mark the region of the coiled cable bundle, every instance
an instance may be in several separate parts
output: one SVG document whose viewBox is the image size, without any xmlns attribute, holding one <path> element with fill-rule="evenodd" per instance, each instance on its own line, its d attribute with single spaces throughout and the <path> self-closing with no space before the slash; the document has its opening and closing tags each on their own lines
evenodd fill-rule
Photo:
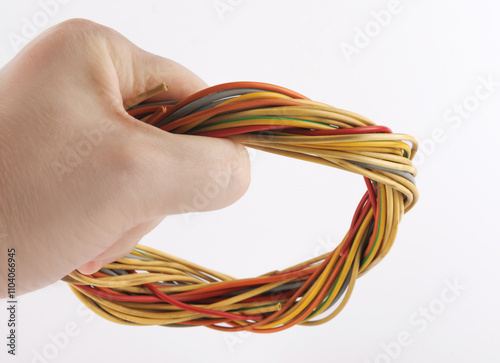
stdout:
<svg viewBox="0 0 500 363">
<path fill-rule="evenodd" d="M 166 89 L 165 84 L 138 96 L 124 106 L 131 116 L 169 132 L 215 137 L 228 137 L 246 146 L 273 153 L 326 165 L 362 175 L 368 188 L 355 212 L 349 229 L 344 238 L 333 251 L 280 271 L 274 271 L 252 278 L 238 279 L 140 244 L 127 256 L 107 265 L 93 275 L 84 275 L 75 270 L 63 279 L 82 302 L 96 313 L 113 322 L 130 325 L 158 325 L 172 327 L 204 326 L 221 331 L 249 331 L 257 333 L 277 332 L 297 324 L 310 326 L 325 323 L 337 315 L 346 304 L 353 290 L 356 279 L 378 263 L 389 251 L 396 237 L 397 229 L 402 216 L 414 206 L 419 196 L 415 183 L 416 170 L 411 164 L 417 149 L 417 140 L 412 136 L 392 133 L 389 128 L 377 125 L 365 117 L 318 102 L 313 101 L 297 93 L 275 85 L 252 82 L 232 82 L 208 88 L 179 101 L 143 102 Z"/>
</svg>

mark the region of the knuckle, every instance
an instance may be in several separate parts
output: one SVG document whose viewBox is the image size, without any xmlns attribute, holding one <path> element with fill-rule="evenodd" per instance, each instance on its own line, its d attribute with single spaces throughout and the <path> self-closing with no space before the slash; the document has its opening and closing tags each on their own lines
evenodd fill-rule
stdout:
<svg viewBox="0 0 500 363">
<path fill-rule="evenodd" d="M 104 28 L 100 25 L 84 19 L 70 19 L 53 26 L 27 45 L 25 49 L 32 54 L 30 58 L 39 60 L 42 59 L 47 63 L 56 62 L 59 57 L 76 57 L 81 56 L 85 57 L 89 50 L 94 49 L 99 49 L 98 45 L 104 43 L 100 40 L 104 37 Z"/>
<path fill-rule="evenodd" d="M 72 52 L 82 50 L 86 51 L 81 55 L 85 55 L 85 52 L 92 52 L 93 49 L 101 49 L 103 44 L 105 44 L 106 38 L 109 37 L 109 29 L 104 26 L 86 19 L 81 19 L 77 18 L 64 21 L 54 26 L 47 31 L 46 39 L 52 42 L 50 49 L 59 49 L 68 50 Z"/>
<path fill-rule="evenodd" d="M 105 28 L 98 24 L 86 19 L 78 18 L 73 18 L 75 19 L 70 19 L 62 22 L 56 25 L 52 28 L 54 32 L 58 33 L 63 36 L 71 35 L 75 32 L 82 34 L 96 33 L 101 31 Z"/>
</svg>

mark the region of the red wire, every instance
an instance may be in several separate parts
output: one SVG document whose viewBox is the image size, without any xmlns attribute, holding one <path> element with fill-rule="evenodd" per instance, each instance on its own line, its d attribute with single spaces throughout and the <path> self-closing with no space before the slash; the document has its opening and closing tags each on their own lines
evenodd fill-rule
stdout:
<svg viewBox="0 0 500 363">
<path fill-rule="evenodd" d="M 263 317 L 262 314 L 248 315 L 242 315 L 208 309 L 196 307 L 183 303 L 163 293 L 151 284 L 143 284 L 147 288 L 162 300 L 170 304 L 178 307 L 185 310 L 206 315 L 211 315 L 216 316 L 223 317 L 235 320 L 262 320 Z"/>
<path fill-rule="evenodd" d="M 311 274 L 314 271 L 320 267 L 315 267 L 308 270 L 302 269 L 298 271 L 292 272 L 288 272 L 260 278 L 252 278 L 235 281 L 223 282 L 219 284 L 207 287 L 192 291 L 176 294 L 176 298 L 179 296 L 192 295 L 196 295 L 204 292 L 218 290 L 222 288 L 227 288 L 236 286 L 243 287 L 248 287 L 258 285 L 263 285 L 268 283 L 280 281 L 298 277 Z"/>
<path fill-rule="evenodd" d="M 352 221 L 356 221 L 354 225 L 351 225 L 346 242 L 345 243 L 340 251 L 340 255 L 342 256 L 347 253 L 350 248 L 356 234 L 361 224 L 368 213 L 370 208 L 370 204 L 364 202 L 365 199 L 364 196 L 359 204 L 355 214 L 359 216 Z M 358 213 L 358 209 L 362 206 L 361 212 Z"/>
<path fill-rule="evenodd" d="M 293 98 L 302 99 L 308 100 L 308 98 L 294 91 L 287 89 L 283 87 L 271 84 L 258 82 L 244 82 L 232 82 L 221 84 L 204 89 L 184 99 L 177 103 L 167 111 L 167 116 L 171 114 L 186 105 L 198 99 L 213 93 L 230 89 L 245 88 L 263 89 L 265 91 L 275 92 L 283 94 L 289 96 Z"/>
<path fill-rule="evenodd" d="M 183 303 L 163 293 L 151 284 L 145 284 L 143 285 L 157 296 L 117 295 L 109 293 L 84 285 L 78 285 L 79 288 L 101 298 L 118 301 L 127 301 L 149 303 L 166 302 L 185 310 L 206 315 L 210 315 L 222 317 L 235 320 L 260 320 L 263 318 L 262 314 L 246 315 L 242 315 L 208 309 L 196 307 Z"/>
<path fill-rule="evenodd" d="M 375 214 L 377 209 L 376 194 L 371 180 L 366 177 L 364 177 L 364 180 L 368 190 L 370 203 L 372 207 L 373 211 L 374 215 Z"/>
</svg>

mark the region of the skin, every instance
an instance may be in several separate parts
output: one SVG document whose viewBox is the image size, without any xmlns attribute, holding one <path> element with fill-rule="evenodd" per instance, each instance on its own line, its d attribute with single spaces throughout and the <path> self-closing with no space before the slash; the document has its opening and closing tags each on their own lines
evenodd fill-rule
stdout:
<svg viewBox="0 0 500 363">
<path fill-rule="evenodd" d="M 93 273 L 106 264 L 127 255 L 142 238 L 168 215 L 183 213 L 188 208 L 204 211 L 219 209 L 231 204 L 241 197 L 247 190 L 250 178 L 250 164 L 245 148 L 229 140 L 196 136 L 171 134 L 134 119 L 125 112 L 123 103 L 165 81 L 168 91 L 150 100 L 179 100 L 206 87 L 205 83 L 190 71 L 173 61 L 143 51 L 114 30 L 85 20 L 70 20 L 47 30 L 30 43 L 0 71 L 0 222 L 1 299 L 7 296 L 7 250 L 15 247 L 16 275 L 16 296 L 48 286 L 76 269 L 85 274 Z M 195 201 L 199 192 L 216 182 L 220 192 L 201 205 Z"/>
</svg>

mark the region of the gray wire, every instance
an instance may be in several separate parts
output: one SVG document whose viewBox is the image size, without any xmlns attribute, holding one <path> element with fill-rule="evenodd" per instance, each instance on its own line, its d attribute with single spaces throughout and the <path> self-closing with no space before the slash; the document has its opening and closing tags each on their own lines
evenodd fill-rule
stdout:
<svg viewBox="0 0 500 363">
<path fill-rule="evenodd" d="M 174 287 L 181 286 L 185 286 L 185 284 L 166 283 L 166 282 L 161 281 L 159 282 L 155 282 L 155 284 L 158 284 L 164 286 Z"/>
<path fill-rule="evenodd" d="M 101 268 L 100 270 L 102 273 L 107 274 L 113 276 L 118 276 L 119 274 L 115 272 L 115 271 L 111 269 Z"/>
<path fill-rule="evenodd" d="M 150 259 L 142 256 L 138 256 L 130 254 L 129 254 L 125 257 L 127 258 L 138 259 L 144 261 L 154 261 Z"/>
<path fill-rule="evenodd" d="M 349 163 L 350 162 L 356 165 L 367 168 L 371 168 L 385 171 L 393 173 L 403 177 L 408 180 L 413 184 L 416 185 L 416 180 L 414 176 L 411 173 L 397 170 L 380 166 L 370 164 L 356 161 L 349 160 Z"/>
<path fill-rule="evenodd" d="M 190 113 L 191 114 L 202 111 L 207 109 L 212 108 L 230 99 L 237 97 L 239 95 L 235 95 L 233 96 L 220 99 L 217 100 L 203 106 L 195 110 Z"/>
<path fill-rule="evenodd" d="M 339 300 L 344 294 L 348 287 L 352 275 L 353 265 L 351 265 L 349 269 L 348 273 L 338 293 L 335 297 L 332 302 L 323 312 L 323 313 L 331 309 Z M 371 223 L 367 234 L 366 235 L 365 240 L 360 243 L 357 253 L 361 253 L 361 251 L 364 251 L 369 242 L 370 239 L 373 232 L 374 227 L 374 223 Z M 361 262 L 360 265 L 361 267 Z"/>
<path fill-rule="evenodd" d="M 128 273 L 127 271 L 119 269 L 113 269 L 110 271 L 112 271 L 117 275 L 127 275 Z"/>
<path fill-rule="evenodd" d="M 165 118 L 159 121 L 156 126 L 160 128 L 169 123 L 178 119 L 186 116 L 190 114 L 196 110 L 212 103 L 222 98 L 226 98 L 256 92 L 260 92 L 265 90 L 260 89 L 246 88 L 240 88 L 236 89 L 232 89 L 216 92 L 203 97 L 192 102 L 182 107 L 171 114 Z"/>
<path fill-rule="evenodd" d="M 339 300 L 344 294 L 348 287 L 352 273 L 352 265 L 339 291 L 335 297 L 332 302 L 323 312 L 323 313 L 331 309 Z"/>
</svg>

